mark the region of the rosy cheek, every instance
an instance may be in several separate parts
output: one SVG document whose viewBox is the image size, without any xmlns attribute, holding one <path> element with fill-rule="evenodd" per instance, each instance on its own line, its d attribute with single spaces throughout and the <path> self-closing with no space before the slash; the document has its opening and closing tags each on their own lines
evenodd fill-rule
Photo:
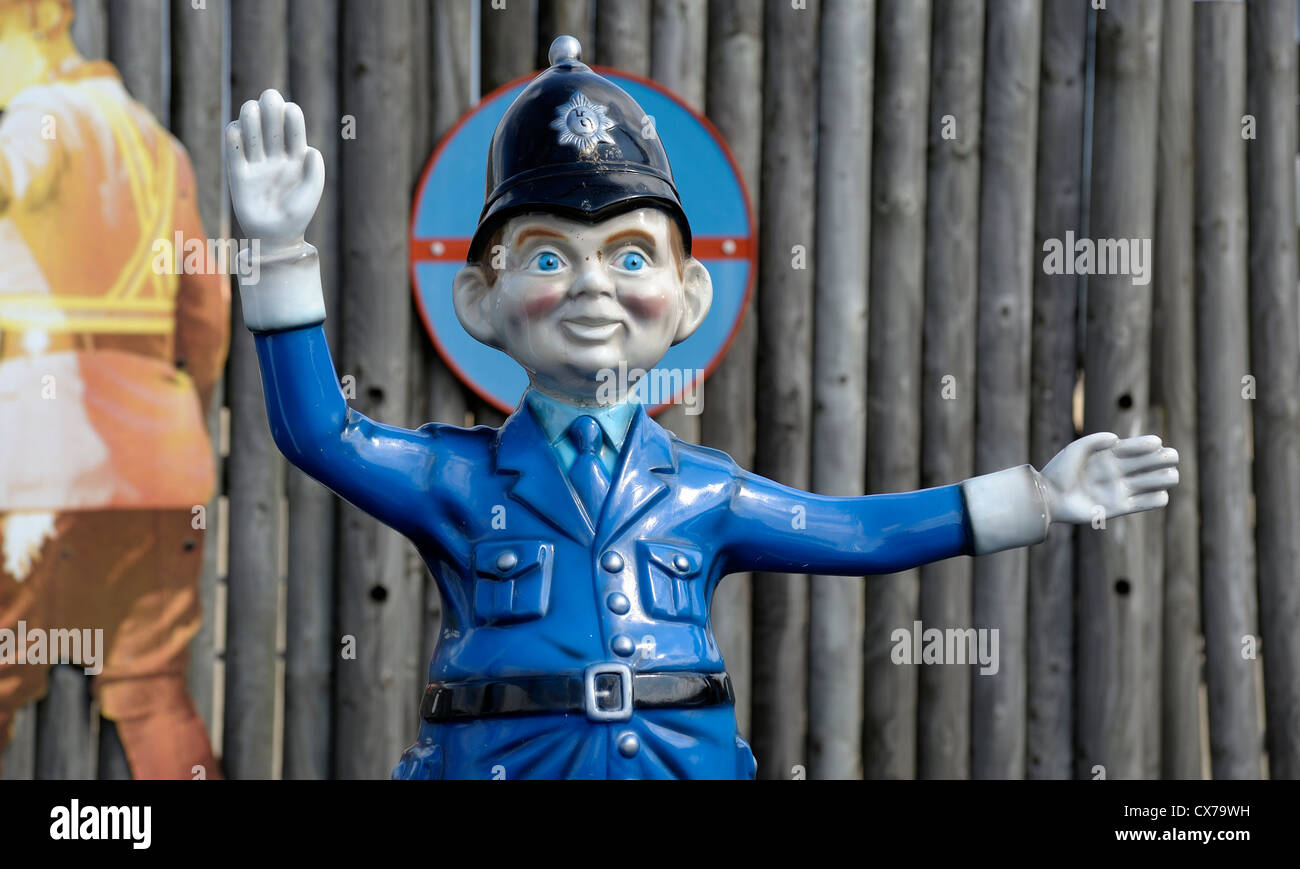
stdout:
<svg viewBox="0 0 1300 869">
<path fill-rule="evenodd" d="M 666 312 L 670 304 L 670 299 L 668 295 L 662 292 L 630 292 L 619 295 L 620 300 L 627 310 L 639 319 L 658 319 Z"/>
<path fill-rule="evenodd" d="M 566 288 L 558 283 L 531 289 L 523 299 L 522 309 L 524 316 L 530 319 L 534 319 L 549 312 L 559 305 L 566 295 Z"/>
</svg>

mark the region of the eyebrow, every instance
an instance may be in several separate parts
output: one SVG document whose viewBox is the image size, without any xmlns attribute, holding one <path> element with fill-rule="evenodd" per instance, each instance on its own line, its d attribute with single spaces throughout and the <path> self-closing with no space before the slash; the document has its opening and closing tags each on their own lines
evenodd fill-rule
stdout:
<svg viewBox="0 0 1300 869">
<path fill-rule="evenodd" d="M 529 227 L 520 231 L 515 238 L 515 244 L 520 245 L 529 239 L 534 237 L 553 238 L 551 239 L 565 240 L 566 236 L 548 228 L 542 227 Z"/>
<path fill-rule="evenodd" d="M 612 235 L 605 239 L 604 244 L 609 245 L 617 241 L 629 238 L 634 238 L 644 241 L 648 246 L 652 248 L 656 246 L 656 241 L 654 237 L 646 231 L 633 228 Z"/>
</svg>

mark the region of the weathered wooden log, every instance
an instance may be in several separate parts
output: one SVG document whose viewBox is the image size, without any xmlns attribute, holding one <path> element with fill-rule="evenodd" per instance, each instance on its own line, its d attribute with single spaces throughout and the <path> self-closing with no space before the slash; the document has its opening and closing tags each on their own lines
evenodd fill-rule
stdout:
<svg viewBox="0 0 1300 869">
<path fill-rule="evenodd" d="M 334 627 L 335 532 L 336 496 L 296 468 L 287 468 L 289 511 L 284 703 L 283 776 L 287 779 L 324 779 L 330 777 L 331 728 L 322 724 L 330 720 L 332 679 L 340 645 Z M 302 108 L 309 142 L 320 151 L 327 167 L 339 167 L 341 122 L 337 86 L 338 4 L 332 0 L 289 0 L 289 78 L 291 98 Z M 327 315 L 325 327 L 328 340 L 336 347 L 340 331 L 338 246 L 338 172 L 327 172 L 321 200 L 307 234 L 307 240 L 318 249 Z"/>
<path fill-rule="evenodd" d="M 1157 160 L 1156 227 L 1154 245 L 1151 403 L 1164 411 L 1167 442 L 1181 452 L 1180 481 L 1163 513 L 1164 557 L 1161 674 L 1161 777 L 1193 780 L 1201 775 L 1200 687 L 1202 670 L 1200 644 L 1200 575 L 1196 392 L 1196 321 L 1194 288 L 1193 217 L 1193 0 L 1167 0 L 1163 9 Z"/>
<path fill-rule="evenodd" d="M 189 0 L 171 0 L 171 130 L 187 148 L 194 171 L 199 210 L 205 232 L 211 237 L 227 237 L 229 230 L 226 193 L 222 180 L 222 141 L 224 76 L 213 72 L 222 69 L 226 19 L 226 0 L 210 0 L 203 9 L 195 9 Z M 205 529 L 199 591 L 202 620 L 198 633 L 191 642 L 187 680 L 197 710 L 211 732 L 214 728 L 216 588 L 218 581 L 218 549 L 224 535 L 218 525 L 220 491 L 216 491 L 205 509 Z M 223 479 L 220 437 L 225 388 L 224 379 L 216 383 L 207 418 L 208 432 L 217 456 L 217 480 Z"/>
<path fill-rule="evenodd" d="M 1154 232 L 1156 122 L 1158 118 L 1160 6 L 1138 0 L 1114 0 L 1098 16 L 1093 130 L 1090 228 L 1097 252 L 1088 280 L 1084 410 L 1085 432 L 1112 431 L 1126 438 L 1149 431 L 1150 240 Z M 1079 535 L 1078 739 L 1077 775 L 1090 778 L 1098 765 L 1104 767 L 1106 778 L 1137 778 L 1143 775 L 1143 628 L 1149 611 L 1156 603 L 1145 565 L 1144 523 L 1137 519 L 1106 520 L 1102 516 Z M 1127 260 L 1106 254 L 1106 250 L 1128 250 Z"/>
<path fill-rule="evenodd" d="M 592 4 L 585 0 L 539 0 L 536 50 L 534 66 L 540 70 L 549 66 L 548 52 L 551 42 L 561 34 L 576 37 L 593 58 L 595 46 L 592 25 L 591 10 Z"/>
<path fill-rule="evenodd" d="M 875 3 L 855 0 L 829 0 L 822 6 L 820 66 L 824 74 L 818 98 L 816 250 L 812 383 L 813 397 L 812 490 L 829 495 L 858 496 L 866 489 L 868 304 L 868 282 L 870 225 L 872 94 Z M 810 579 L 808 773 L 814 779 L 860 778 L 862 774 L 864 587 L 862 577 L 815 576 Z"/>
<path fill-rule="evenodd" d="M 816 113 L 808 110 L 808 97 L 818 91 L 817 51 L 820 3 L 812 2 L 802 9 L 774 0 L 765 9 L 763 156 L 760 214 L 759 330 L 758 335 L 756 471 L 781 483 L 806 490 L 810 485 L 814 210 Z M 796 765 L 806 769 L 806 704 L 808 629 L 808 579 L 803 575 L 766 573 L 757 575 L 754 586 L 753 667 L 762 680 L 754 682 L 753 743 L 760 778 L 788 778 Z"/>
<path fill-rule="evenodd" d="M 984 32 L 985 4 L 982 0 L 936 0 L 933 13 L 925 245 L 925 295 L 922 372 L 921 487 L 947 485 L 972 476 L 974 447 L 976 336 L 971 326 L 976 317 L 978 277 L 979 200 L 983 62 L 984 40 L 971 37 Z M 970 773 L 970 694 L 972 667 L 942 665 L 919 667 L 917 711 L 917 776 L 921 778 L 968 778 Z M 924 566 L 920 573 L 920 618 L 923 625 L 957 629 L 971 628 L 971 561 L 962 557 Z"/>
<path fill-rule="evenodd" d="M 1028 573 L 1027 777 L 1069 779 L 1073 771 L 1074 687 L 1074 527 L 1055 526 L 1044 544 L 1030 549 Z M 1067 0 L 1049 0 L 1044 7 L 1037 157 L 1038 162 L 1035 216 L 1035 251 L 1040 252 L 1049 240 L 1063 240 L 1068 232 L 1081 233 L 1087 7 Z M 1076 337 L 1080 276 L 1035 271 L 1031 390 L 1030 461 L 1039 469 L 1075 437 L 1072 409 L 1077 370 Z"/>
<path fill-rule="evenodd" d="M 169 122 L 169 107 L 164 102 L 164 61 L 167 55 L 166 20 L 169 16 L 169 5 L 155 0 L 110 0 L 108 22 L 108 55 L 122 77 L 125 87 L 134 99 L 146 107 L 162 125 L 167 126 Z"/>
<path fill-rule="evenodd" d="M 877 69 L 872 147 L 870 306 L 866 476 L 868 490 L 874 493 L 905 491 L 917 488 L 920 482 L 922 309 L 924 300 L 926 157 L 930 64 L 931 4 L 922 0 L 880 0 L 877 40 Z M 866 587 L 864 773 L 867 778 L 914 778 L 916 769 L 916 714 L 918 673 L 915 667 L 897 665 L 892 656 L 896 630 L 912 631 L 919 614 L 919 570 L 868 578 Z"/>
<path fill-rule="evenodd" d="M 91 699 L 88 680 L 80 667 L 60 664 L 50 667 L 48 693 L 36 706 L 36 732 L 35 779 L 86 780 L 96 777 L 91 754 L 90 726 Z"/>
<path fill-rule="evenodd" d="M 982 474 L 1025 463 L 1029 449 L 1029 373 L 1033 274 L 1039 259 L 1032 247 L 1041 23 L 1041 5 L 1035 0 L 1010 0 L 989 4 L 986 17 L 981 182 L 975 471 Z M 972 677 L 972 776 L 976 778 L 1021 778 L 1025 771 L 1026 695 L 1027 552 L 1015 550 L 977 559 L 974 568 L 973 626 L 999 630 L 1000 672 Z"/>
<path fill-rule="evenodd" d="M 703 108 L 705 95 L 708 10 L 706 0 L 655 0 L 652 13 L 651 76 L 698 111 Z"/>
<path fill-rule="evenodd" d="M 10 742 L 0 759 L 0 780 L 31 780 L 35 778 L 36 759 L 37 704 L 29 704 L 17 711 L 14 719 Z"/>
<path fill-rule="evenodd" d="M 716 0 L 709 5 L 709 37 L 706 105 L 708 117 L 727 141 L 752 203 L 757 203 L 762 143 L 763 6 L 761 0 Z M 754 302 L 751 298 L 726 356 L 706 382 L 704 411 L 701 417 L 701 443 L 726 451 L 741 467 L 753 468 L 755 444 L 755 373 L 757 324 Z M 715 593 L 711 609 L 712 626 L 736 692 L 736 713 L 741 733 L 750 733 L 752 685 L 752 574 L 736 574 L 725 579 Z"/>
<path fill-rule="evenodd" d="M 374 419 L 400 424 L 407 422 L 408 389 L 407 354 L 411 309 L 406 250 L 412 157 L 410 131 L 391 120 L 407 113 L 412 101 L 411 10 L 407 4 L 369 5 L 350 1 L 343 6 L 341 111 L 356 118 L 357 137 L 341 144 L 342 313 L 347 327 L 342 334 L 341 372 L 355 377 L 356 393 L 352 406 Z M 406 566 L 407 542 L 395 532 L 347 504 L 340 507 L 338 617 L 341 633 L 355 640 L 356 658 L 338 662 L 335 699 L 336 731 L 334 767 L 338 778 L 385 778 L 413 736 L 416 719 L 423 585 Z"/>
<path fill-rule="evenodd" d="M 650 41 L 647 37 L 651 32 L 651 0 L 606 0 L 595 5 L 596 16 L 594 61 L 601 65 L 614 67 L 645 77 L 650 74 Z"/>
<path fill-rule="evenodd" d="M 1269 777 L 1300 779 L 1300 582 L 1296 581 L 1300 560 L 1300 344 L 1296 252 L 1296 168 L 1297 134 L 1296 124 L 1297 48 L 1294 30 L 1295 5 L 1281 0 L 1262 0 L 1247 5 L 1247 110 L 1255 121 L 1255 137 L 1247 142 L 1249 175 L 1250 327 L 1251 372 L 1256 383 L 1254 410 L 1254 477 L 1260 625 L 1262 638 Z"/>
<path fill-rule="evenodd" d="M 96 60 L 108 57 L 108 23 L 107 0 L 72 0 L 73 18 L 70 28 L 70 33 L 79 52 L 88 59 Z"/>
<path fill-rule="evenodd" d="M 230 352 L 226 385 L 227 404 L 230 410 L 230 454 L 225 468 L 229 507 L 229 565 L 227 585 L 223 760 L 227 777 L 268 779 L 272 775 L 276 686 L 278 596 L 284 463 L 271 438 L 252 333 L 244 328 L 239 293 L 234 293 Z M 237 117 L 242 104 L 270 88 L 287 91 L 289 68 L 286 0 L 233 0 L 231 7 L 231 114 Z"/>
<path fill-rule="evenodd" d="M 533 70 L 533 64 L 537 27 L 536 11 L 532 3 L 501 0 L 482 0 L 480 23 L 481 93 L 486 94 L 500 86 Z"/>
<path fill-rule="evenodd" d="M 1246 112 L 1245 7 L 1240 3 L 1202 2 L 1194 4 L 1195 64 L 1195 229 L 1198 365 L 1198 452 L 1200 473 L 1201 557 L 1212 771 L 1215 778 L 1256 778 L 1260 776 L 1261 740 L 1257 719 L 1256 660 L 1242 655 L 1257 628 L 1255 554 L 1251 525 L 1251 413 L 1248 339 L 1247 174 L 1243 118 Z"/>
</svg>

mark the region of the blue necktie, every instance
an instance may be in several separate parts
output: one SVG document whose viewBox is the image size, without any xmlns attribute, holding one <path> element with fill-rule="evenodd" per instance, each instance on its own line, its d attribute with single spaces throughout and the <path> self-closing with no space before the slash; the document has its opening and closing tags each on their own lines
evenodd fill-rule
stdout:
<svg viewBox="0 0 1300 869">
<path fill-rule="evenodd" d="M 577 451 L 577 455 L 569 470 L 569 479 L 581 499 L 594 526 L 598 518 L 609 487 L 609 478 L 599 455 L 603 443 L 602 430 L 597 420 L 588 414 L 576 418 L 567 431 L 568 437 Z"/>
</svg>

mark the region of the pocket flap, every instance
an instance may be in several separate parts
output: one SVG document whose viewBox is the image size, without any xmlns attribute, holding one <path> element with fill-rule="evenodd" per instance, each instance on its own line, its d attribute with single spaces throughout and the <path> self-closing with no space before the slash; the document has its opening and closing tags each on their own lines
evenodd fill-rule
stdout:
<svg viewBox="0 0 1300 869">
<path fill-rule="evenodd" d="M 537 541 L 510 540 L 478 544 L 474 550 L 474 569 L 477 576 L 503 580 L 516 579 L 535 569 L 544 567 L 552 556 L 553 544 Z"/>
<path fill-rule="evenodd" d="M 684 579 L 696 576 L 700 570 L 702 562 L 702 556 L 699 549 L 685 545 L 641 541 L 637 544 L 643 548 L 650 561 L 668 574 Z"/>
</svg>

